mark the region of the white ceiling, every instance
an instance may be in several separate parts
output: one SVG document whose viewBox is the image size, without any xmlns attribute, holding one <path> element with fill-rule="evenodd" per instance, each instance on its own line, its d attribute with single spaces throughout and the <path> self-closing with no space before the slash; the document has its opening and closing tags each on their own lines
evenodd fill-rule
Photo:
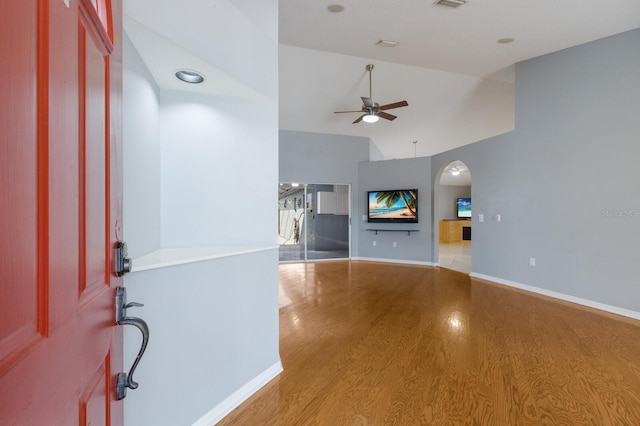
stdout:
<svg viewBox="0 0 640 426">
<path fill-rule="evenodd" d="M 280 129 L 361 136 L 372 139 L 372 159 L 400 158 L 431 155 L 511 130 L 514 126 L 513 97 L 513 63 L 640 27 L 640 0 L 472 0 L 455 10 L 433 5 L 433 0 L 343 0 L 344 12 L 335 14 L 326 9 L 334 1 L 279 0 L 278 30 L 280 47 L 279 80 Z M 185 65 L 215 73 L 221 70 L 220 63 L 211 63 L 233 53 L 223 51 L 225 38 L 238 33 L 238 27 L 250 29 L 249 19 L 269 37 L 275 33 L 274 17 L 261 21 L 262 16 L 271 17 L 270 1 L 249 0 L 125 0 L 128 32 L 161 88 L 176 89 L 174 80 L 161 77 L 169 70 Z M 369 89 L 365 65 L 373 62 L 373 97 L 380 105 L 406 99 L 410 106 L 387 111 L 399 117 L 393 122 L 382 120 L 374 124 L 350 124 L 359 114 L 332 114 L 338 110 L 358 110 L 361 106 L 360 96 L 368 96 Z M 250 98 L 255 96 L 254 85 L 240 76 L 233 84 Z M 374 45 L 380 38 L 400 42 L 396 48 L 384 48 Z M 497 44 L 497 39 L 515 37 L 513 44 Z M 206 91 L 215 96 L 227 94 Z"/>
<path fill-rule="evenodd" d="M 455 10 L 434 5 L 434 0 L 337 0 L 317 1 L 279 0 L 279 43 L 325 51 L 476 76 L 485 76 L 520 61 L 640 27 L 640 0 L 472 0 Z M 395 48 L 381 48 L 374 44 L 381 39 L 393 40 L 401 43 Z M 342 4 L 346 9 L 341 13 L 330 13 L 326 7 L 333 2 Z M 516 38 L 514 43 L 500 45 L 496 40 L 509 37 Z"/>
</svg>

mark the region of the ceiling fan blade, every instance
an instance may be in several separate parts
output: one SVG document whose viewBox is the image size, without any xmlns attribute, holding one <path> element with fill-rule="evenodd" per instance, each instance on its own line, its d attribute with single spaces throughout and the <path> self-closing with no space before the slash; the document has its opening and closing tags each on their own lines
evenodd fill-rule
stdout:
<svg viewBox="0 0 640 426">
<path fill-rule="evenodd" d="M 369 108 L 374 106 L 374 103 L 371 98 L 365 97 L 361 97 L 362 100 L 364 105 Z"/>
<path fill-rule="evenodd" d="M 333 113 L 362 113 L 362 110 L 355 110 L 353 111 L 336 111 Z"/>
<path fill-rule="evenodd" d="M 364 114 L 362 115 L 353 122 L 352 124 L 356 124 L 362 121 L 362 120 L 365 116 L 367 114 Z"/>
<path fill-rule="evenodd" d="M 403 101 L 396 102 L 391 104 L 383 105 L 379 107 L 379 110 L 386 110 L 391 109 L 408 106 L 408 105 L 407 101 L 403 100 Z"/>
<path fill-rule="evenodd" d="M 379 112 L 377 115 L 382 118 L 384 118 L 388 120 L 392 121 L 397 118 L 397 116 L 387 113 L 383 112 Z"/>
</svg>

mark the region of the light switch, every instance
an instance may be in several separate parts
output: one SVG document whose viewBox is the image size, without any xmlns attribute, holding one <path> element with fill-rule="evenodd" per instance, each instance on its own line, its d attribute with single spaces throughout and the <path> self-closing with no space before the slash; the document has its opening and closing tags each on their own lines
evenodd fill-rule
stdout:
<svg viewBox="0 0 640 426">
<path fill-rule="evenodd" d="M 479 222 L 484 222 L 484 216 L 483 214 L 479 214 L 478 217 Z"/>
<path fill-rule="evenodd" d="M 496 220 L 497 222 L 501 222 L 501 214 L 496 214 Z"/>
</svg>

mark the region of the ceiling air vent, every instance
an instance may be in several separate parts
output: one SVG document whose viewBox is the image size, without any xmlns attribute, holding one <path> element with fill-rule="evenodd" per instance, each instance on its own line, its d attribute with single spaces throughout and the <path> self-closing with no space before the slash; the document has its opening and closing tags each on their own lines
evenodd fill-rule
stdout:
<svg viewBox="0 0 640 426">
<path fill-rule="evenodd" d="M 440 6 L 451 8 L 456 8 L 465 4 L 466 4 L 467 0 L 438 0 L 433 4 Z"/>
</svg>

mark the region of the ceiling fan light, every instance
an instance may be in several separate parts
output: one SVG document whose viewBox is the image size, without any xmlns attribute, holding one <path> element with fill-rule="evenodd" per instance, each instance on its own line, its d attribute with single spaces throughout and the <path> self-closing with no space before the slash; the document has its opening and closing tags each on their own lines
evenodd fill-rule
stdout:
<svg viewBox="0 0 640 426">
<path fill-rule="evenodd" d="M 372 114 L 367 114 L 369 115 L 365 115 L 362 120 L 367 123 L 374 123 L 378 121 L 379 119 L 380 118 L 376 115 Z"/>
</svg>

